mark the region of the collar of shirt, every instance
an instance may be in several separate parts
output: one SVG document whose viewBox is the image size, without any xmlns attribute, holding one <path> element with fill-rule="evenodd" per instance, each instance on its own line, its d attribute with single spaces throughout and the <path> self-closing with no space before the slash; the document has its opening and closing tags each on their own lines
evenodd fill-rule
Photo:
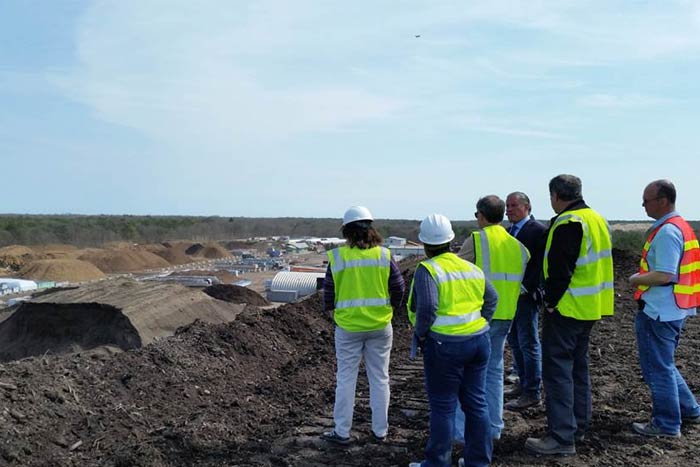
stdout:
<svg viewBox="0 0 700 467">
<path fill-rule="evenodd" d="M 509 231 L 511 232 L 511 235 L 515 236 L 522 228 L 532 217 L 532 215 L 528 215 L 522 219 L 509 227 Z"/>
<path fill-rule="evenodd" d="M 650 228 L 649 231 L 650 232 L 657 228 L 659 226 L 664 222 L 670 218 L 674 216 L 679 216 L 679 214 L 677 211 L 673 211 L 665 215 L 654 222 Z"/>
</svg>

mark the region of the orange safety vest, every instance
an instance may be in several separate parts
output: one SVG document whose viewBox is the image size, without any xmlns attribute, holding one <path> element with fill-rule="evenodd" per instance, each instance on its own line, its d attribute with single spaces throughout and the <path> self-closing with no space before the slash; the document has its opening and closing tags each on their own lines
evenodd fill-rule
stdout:
<svg viewBox="0 0 700 467">
<path fill-rule="evenodd" d="M 682 309 L 688 309 L 700 306 L 700 247 L 692 227 L 680 216 L 672 216 L 651 232 L 643 248 L 640 264 L 639 273 L 645 273 L 649 271 L 649 266 L 646 258 L 652 241 L 662 226 L 669 223 L 678 227 L 682 232 L 684 244 L 684 252 L 679 266 L 678 281 L 673 287 L 673 291 L 677 306 Z M 650 287 L 639 285 L 633 297 L 637 300 L 641 299 L 644 293 Z"/>
</svg>

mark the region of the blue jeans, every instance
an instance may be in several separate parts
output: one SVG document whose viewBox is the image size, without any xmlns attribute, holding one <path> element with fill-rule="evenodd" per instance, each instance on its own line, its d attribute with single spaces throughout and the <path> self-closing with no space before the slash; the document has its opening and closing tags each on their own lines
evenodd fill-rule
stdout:
<svg viewBox="0 0 700 467">
<path fill-rule="evenodd" d="M 538 308 L 534 299 L 528 295 L 521 295 L 518 301 L 517 309 L 511 330 L 508 336 L 508 342 L 513 354 L 514 365 L 520 380 L 520 386 L 522 393 L 539 399 L 542 375 L 541 358 L 541 347 L 538 332 Z"/>
<path fill-rule="evenodd" d="M 489 466 L 491 461 L 493 442 L 488 434 L 489 416 L 485 393 L 486 370 L 490 352 L 489 336 L 485 333 L 460 342 L 441 342 L 429 336 L 426 340 L 424 351 L 425 383 L 430 407 L 430 430 L 428 442 L 425 451 L 425 460 L 420 464 L 424 467 L 448 467 L 452 465 L 451 458 L 455 411 L 458 400 L 467 417 L 464 426 L 468 437 L 462 451 L 466 467 Z"/>
<path fill-rule="evenodd" d="M 500 439 L 502 431 L 504 427 L 503 417 L 503 390 L 504 368 L 504 355 L 505 342 L 511 326 L 512 320 L 499 320 L 495 319 L 490 322 L 489 334 L 491 351 L 487 368 L 486 381 L 486 399 L 488 408 L 490 423 L 490 432 L 492 439 Z M 464 425 L 465 413 L 458 409 L 455 414 L 455 440 L 458 441 L 465 439 L 464 433 L 460 427 Z"/>
<path fill-rule="evenodd" d="M 644 379 L 651 391 L 652 401 L 652 424 L 665 433 L 674 434 L 680 431 L 682 417 L 695 417 L 700 415 L 700 407 L 675 365 L 674 356 L 685 320 L 662 322 L 651 318 L 642 311 L 638 311 L 635 321 L 635 327 L 640 364 Z"/>
</svg>

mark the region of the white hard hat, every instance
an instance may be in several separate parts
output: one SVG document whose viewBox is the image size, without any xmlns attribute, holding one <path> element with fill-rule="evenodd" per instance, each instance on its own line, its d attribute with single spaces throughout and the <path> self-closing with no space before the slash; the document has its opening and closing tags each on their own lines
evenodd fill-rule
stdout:
<svg viewBox="0 0 700 467">
<path fill-rule="evenodd" d="M 439 214 L 431 214 L 422 221 L 420 227 L 419 240 L 425 244 L 432 245 L 441 245 L 450 242 L 455 236 L 449 219 L 443 215 Z"/>
<path fill-rule="evenodd" d="M 365 207 L 361 206 L 353 206 L 347 209 L 343 217 L 343 226 L 344 226 L 352 222 L 361 221 L 373 221 L 373 217 L 369 210 Z"/>
</svg>

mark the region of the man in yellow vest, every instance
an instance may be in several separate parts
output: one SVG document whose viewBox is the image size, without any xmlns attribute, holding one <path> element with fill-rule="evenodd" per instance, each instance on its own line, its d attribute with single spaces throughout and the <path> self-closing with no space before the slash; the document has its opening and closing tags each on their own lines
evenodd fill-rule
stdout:
<svg viewBox="0 0 700 467">
<path fill-rule="evenodd" d="M 608 223 L 602 216 L 587 206 L 582 198 L 582 181 L 576 176 L 564 174 L 555 177 L 549 182 L 550 202 L 556 216 L 550 221 L 543 263 L 545 312 L 543 318 L 542 342 L 543 360 L 543 378 L 548 426 L 548 434 L 542 438 L 528 438 L 525 445 L 528 450 L 541 455 L 576 455 L 575 443 L 583 440 L 591 419 L 591 391 L 589 369 L 589 341 L 593 324 L 603 316 L 612 315 L 614 302 L 612 244 Z"/>
<path fill-rule="evenodd" d="M 372 424 L 371 439 L 376 442 L 384 441 L 388 431 L 389 383 L 389 364 L 393 332 L 391 322 L 394 308 L 401 307 L 404 294 L 404 280 L 388 249 L 381 247 L 383 239 L 373 226 L 373 217 L 369 210 L 362 206 L 353 206 L 346 211 L 343 218 L 342 233 L 347 245 L 328 251 L 329 264 L 324 283 L 324 308 L 331 313 L 335 323 L 335 345 L 337 362 L 336 393 L 334 412 L 335 429 L 320 435 L 324 441 L 342 445 L 350 444 L 356 385 L 360 362 L 364 358 L 369 387 Z"/>
<path fill-rule="evenodd" d="M 482 467 L 491 464 L 493 441 L 488 429 L 490 422 L 485 394 L 486 371 L 490 350 L 487 324 L 496 308 L 498 295 L 480 268 L 450 252 L 450 243 L 455 237 L 449 219 L 439 214 L 432 214 L 421 222 L 419 238 L 424 244 L 427 260 L 420 263 L 415 272 L 408 300 L 409 321 L 415 326 L 414 339 L 423 351 L 426 389 L 430 406 L 430 430 L 424 461 L 410 463 L 408 467 L 448 467 L 452 465 L 451 458 L 455 411 L 458 401 L 467 415 L 464 429 L 467 435 L 459 465 L 463 467 Z"/>
<path fill-rule="evenodd" d="M 643 249 L 639 272 L 630 277 L 631 284 L 638 287 L 635 296 L 640 308 L 635 320 L 635 327 L 640 364 L 643 376 L 651 391 L 652 401 L 652 419 L 646 423 L 633 423 L 633 431 L 645 436 L 679 438 L 681 425 L 700 425 L 700 407 L 675 364 L 675 353 L 686 318 L 696 314 L 696 309 L 700 304 L 700 248 L 693 229 L 675 210 L 676 192 L 675 186 L 669 180 L 658 180 L 648 184 L 643 193 L 643 206 L 648 216 L 656 220 L 648 232 L 648 238 Z"/>
<path fill-rule="evenodd" d="M 475 216 L 479 227 L 464 243 L 459 253 L 460 257 L 477 265 L 492 283 L 498 294 L 498 305 L 489 326 L 489 333 L 491 345 L 491 352 L 487 369 L 486 383 L 487 399 L 491 424 L 490 432 L 493 439 L 500 439 L 504 427 L 503 416 L 503 404 L 504 352 L 505 342 L 515 315 L 525 269 L 530 256 L 527 248 L 501 226 L 505 211 L 505 202 L 496 195 L 489 195 L 477 200 Z M 455 423 L 458 428 L 463 425 L 463 413 L 457 410 Z M 459 428 L 455 439 L 460 439 Z"/>
</svg>

